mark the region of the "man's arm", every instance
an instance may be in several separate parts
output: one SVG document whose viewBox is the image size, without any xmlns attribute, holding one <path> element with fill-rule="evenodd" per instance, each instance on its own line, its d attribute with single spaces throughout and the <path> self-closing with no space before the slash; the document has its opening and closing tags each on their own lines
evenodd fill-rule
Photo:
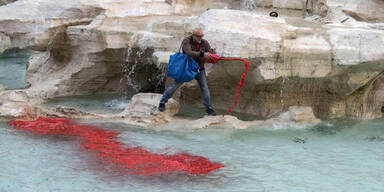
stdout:
<svg viewBox="0 0 384 192">
<path fill-rule="evenodd" d="M 214 54 L 216 54 L 215 50 L 212 49 L 208 41 L 206 40 L 204 40 L 207 48 L 207 52 Z"/>
</svg>

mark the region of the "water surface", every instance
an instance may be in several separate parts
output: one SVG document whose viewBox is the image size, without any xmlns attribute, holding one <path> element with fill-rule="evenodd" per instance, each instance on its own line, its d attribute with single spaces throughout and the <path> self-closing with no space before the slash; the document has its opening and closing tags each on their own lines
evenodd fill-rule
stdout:
<svg viewBox="0 0 384 192">
<path fill-rule="evenodd" d="M 346 120 L 330 121 L 316 126 L 298 130 L 294 127 L 286 127 L 280 130 L 268 130 L 272 127 L 256 127 L 244 130 L 210 128 L 206 129 L 184 131 L 182 126 L 179 131 L 156 131 L 142 128 L 111 123 L 89 123 L 107 129 L 117 130 L 121 132 L 119 139 L 128 145 L 142 146 L 154 152 L 162 153 L 185 152 L 206 157 L 213 161 L 224 163 L 226 167 L 206 175 L 168 175 L 160 177 L 141 177 L 122 174 L 118 169 L 108 166 L 97 160 L 88 152 L 82 151 L 77 145 L 78 139 L 70 137 L 46 136 L 38 136 L 9 128 L 5 122 L 0 123 L 0 182 L 0 191 L 152 191 L 178 191 L 293 191 L 357 191 L 384 191 L 384 119 L 371 121 L 358 121 Z"/>
</svg>

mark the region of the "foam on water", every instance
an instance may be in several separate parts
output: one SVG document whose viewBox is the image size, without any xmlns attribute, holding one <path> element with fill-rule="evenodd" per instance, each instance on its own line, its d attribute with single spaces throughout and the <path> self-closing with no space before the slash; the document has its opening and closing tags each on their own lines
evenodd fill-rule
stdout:
<svg viewBox="0 0 384 192">
<path fill-rule="evenodd" d="M 130 102 L 130 100 L 127 100 L 124 96 L 123 98 L 115 99 L 112 100 L 104 103 L 105 106 L 108 107 L 112 108 L 113 109 L 119 110 L 123 110 L 127 107 L 129 106 Z"/>
</svg>

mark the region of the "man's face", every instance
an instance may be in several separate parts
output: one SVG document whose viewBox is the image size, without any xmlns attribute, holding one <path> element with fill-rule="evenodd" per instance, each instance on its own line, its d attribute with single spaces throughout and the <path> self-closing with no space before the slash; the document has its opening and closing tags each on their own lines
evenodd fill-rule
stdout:
<svg viewBox="0 0 384 192">
<path fill-rule="evenodd" d="M 201 43 L 201 40 L 203 36 L 204 36 L 202 31 L 195 31 L 192 36 L 195 41 L 199 43 Z"/>
</svg>

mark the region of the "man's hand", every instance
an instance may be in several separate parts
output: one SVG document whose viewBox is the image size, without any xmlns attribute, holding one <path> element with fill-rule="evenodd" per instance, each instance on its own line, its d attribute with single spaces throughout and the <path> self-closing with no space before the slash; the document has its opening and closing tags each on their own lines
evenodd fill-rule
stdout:
<svg viewBox="0 0 384 192">
<path fill-rule="evenodd" d="M 211 57 L 210 59 L 210 53 L 209 52 L 205 52 L 204 55 L 204 61 L 207 61 L 205 62 L 210 61 Z"/>
</svg>

